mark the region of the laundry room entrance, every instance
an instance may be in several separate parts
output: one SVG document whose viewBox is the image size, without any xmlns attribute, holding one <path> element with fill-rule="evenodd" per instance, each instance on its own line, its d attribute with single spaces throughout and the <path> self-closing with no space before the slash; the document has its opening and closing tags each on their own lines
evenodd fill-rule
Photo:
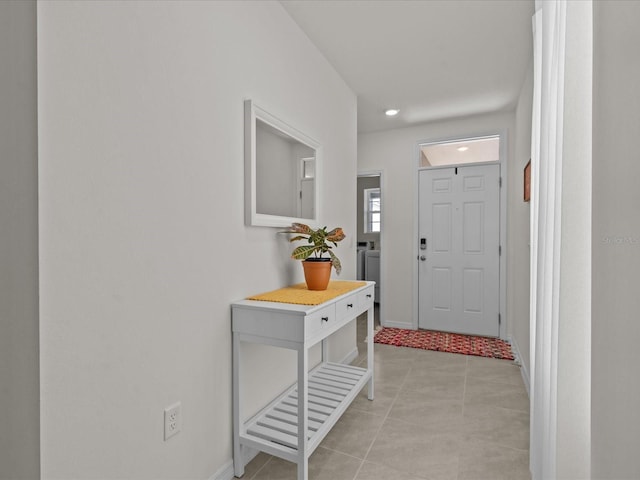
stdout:
<svg viewBox="0 0 640 480">
<path fill-rule="evenodd" d="M 382 305 L 384 283 L 382 279 L 382 242 L 384 225 L 383 218 L 383 201 L 382 172 L 359 172 L 357 180 L 357 256 L 356 279 L 376 281 L 375 292 L 375 303 Z"/>
</svg>

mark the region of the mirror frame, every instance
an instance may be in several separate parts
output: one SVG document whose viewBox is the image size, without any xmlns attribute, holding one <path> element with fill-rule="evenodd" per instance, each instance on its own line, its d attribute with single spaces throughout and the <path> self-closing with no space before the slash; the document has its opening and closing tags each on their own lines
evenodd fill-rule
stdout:
<svg viewBox="0 0 640 480">
<path fill-rule="evenodd" d="M 320 173 L 322 169 L 322 148 L 319 143 L 263 109 L 250 99 L 244 101 L 245 118 L 244 141 L 245 173 L 245 225 L 252 226 L 286 227 L 295 222 L 309 224 L 317 224 L 319 218 L 320 194 Z M 302 218 L 259 213 L 257 209 L 256 174 L 256 120 L 264 122 L 282 133 L 315 150 L 314 218 Z"/>
</svg>

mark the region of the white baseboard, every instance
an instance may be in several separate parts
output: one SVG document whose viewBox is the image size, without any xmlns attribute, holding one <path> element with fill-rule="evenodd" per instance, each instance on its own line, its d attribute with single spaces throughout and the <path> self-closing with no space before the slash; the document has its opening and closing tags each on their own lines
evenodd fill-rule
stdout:
<svg viewBox="0 0 640 480">
<path fill-rule="evenodd" d="M 359 353 L 357 346 L 350 352 L 341 360 L 337 363 L 345 364 L 349 364 L 358 357 Z"/>
<path fill-rule="evenodd" d="M 230 480 L 234 479 L 234 469 L 233 460 L 229 460 L 215 473 L 211 476 L 209 480 Z M 245 446 L 242 446 L 245 459 L 244 464 L 245 466 L 259 454 L 259 451 Z"/>
<path fill-rule="evenodd" d="M 521 375 L 528 395 L 530 396 L 530 382 L 529 373 L 525 363 L 522 360 L 522 356 L 517 342 L 513 336 L 509 335 L 507 339 L 511 345 L 513 353 L 515 357 L 515 361 L 520 367 Z"/>
<path fill-rule="evenodd" d="M 383 327 L 396 328 L 415 330 L 416 330 L 412 324 L 402 323 L 399 322 L 389 321 L 388 320 L 383 322 Z"/>
<path fill-rule="evenodd" d="M 233 462 L 234 461 L 230 460 L 224 464 L 220 469 L 209 478 L 209 480 L 232 480 L 234 477 L 234 471 Z"/>
</svg>

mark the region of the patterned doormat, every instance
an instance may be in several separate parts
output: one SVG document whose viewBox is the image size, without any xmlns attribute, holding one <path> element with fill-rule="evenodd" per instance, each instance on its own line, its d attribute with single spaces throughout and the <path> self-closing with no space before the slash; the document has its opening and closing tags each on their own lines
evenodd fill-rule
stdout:
<svg viewBox="0 0 640 480">
<path fill-rule="evenodd" d="M 494 358 L 500 359 L 515 360 L 509 343 L 500 339 L 485 337 L 465 335 L 443 332 L 424 330 L 414 330 L 384 327 L 375 334 L 374 342 L 383 344 L 408 347 L 445 352 Z"/>
</svg>

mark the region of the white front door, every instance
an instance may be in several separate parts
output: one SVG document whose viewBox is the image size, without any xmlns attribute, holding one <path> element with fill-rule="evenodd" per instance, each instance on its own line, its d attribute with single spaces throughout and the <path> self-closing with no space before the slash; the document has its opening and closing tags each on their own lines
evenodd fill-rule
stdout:
<svg viewBox="0 0 640 480">
<path fill-rule="evenodd" d="M 499 336 L 499 248 L 500 212 L 499 195 L 500 167 L 497 163 L 471 166 L 427 169 L 419 171 L 419 305 L 419 328 L 485 336 Z"/>
</svg>

